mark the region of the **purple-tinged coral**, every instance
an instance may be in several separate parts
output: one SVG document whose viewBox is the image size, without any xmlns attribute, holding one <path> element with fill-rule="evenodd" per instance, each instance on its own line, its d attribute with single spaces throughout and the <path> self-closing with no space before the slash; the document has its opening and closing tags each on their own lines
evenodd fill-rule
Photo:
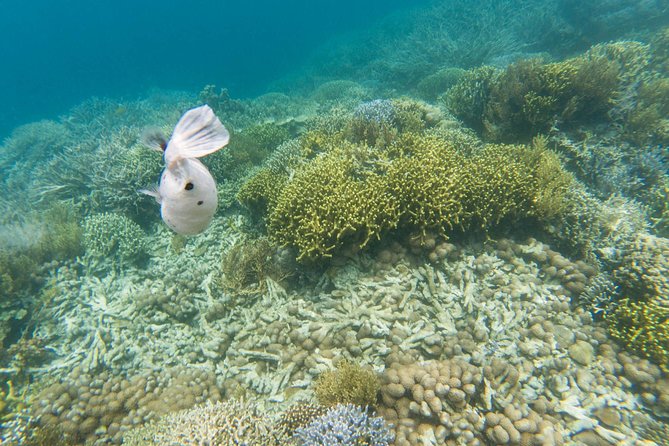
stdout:
<svg viewBox="0 0 669 446">
<path fill-rule="evenodd" d="M 362 103 L 354 110 L 354 116 L 355 118 L 379 124 L 391 124 L 395 117 L 395 108 L 393 102 L 387 99 L 378 99 Z"/>
<path fill-rule="evenodd" d="M 299 446 L 319 446 L 323 445 L 336 446 L 352 446 L 357 445 L 380 446 L 386 446 L 394 442 L 394 436 L 383 419 L 379 417 L 370 417 L 367 412 L 359 406 L 348 404 L 334 406 L 325 414 L 312 421 L 309 425 L 297 429 L 294 436 Z"/>
</svg>

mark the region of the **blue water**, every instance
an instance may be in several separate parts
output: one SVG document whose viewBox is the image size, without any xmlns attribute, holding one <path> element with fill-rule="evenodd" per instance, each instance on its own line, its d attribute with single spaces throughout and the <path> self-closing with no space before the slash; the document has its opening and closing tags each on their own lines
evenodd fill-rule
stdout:
<svg viewBox="0 0 669 446">
<path fill-rule="evenodd" d="M 669 444 L 669 30 L 669 0 L 300 0 L 241 2 L 193 0 L 45 0 L 0 2 L 0 445 L 57 444 L 41 436 L 58 436 L 59 446 L 176 444 L 198 428 L 225 439 L 219 420 L 231 415 L 243 443 L 260 430 L 282 436 L 283 427 L 301 418 L 307 423 L 285 446 L 333 445 L 329 438 L 361 434 L 376 446 L 428 444 Z M 186 408 L 194 418 L 162 418 L 168 427 L 149 444 L 150 421 Z M 164 156 L 147 148 L 165 141 L 156 131 L 171 135 Z M 241 398 L 263 410 L 245 414 L 234 401 Z M 338 405 L 321 417 L 331 402 L 346 403 L 350 399 L 364 407 Z M 356 446 L 360 437 L 336 444 Z"/>
<path fill-rule="evenodd" d="M 132 1 L 36 0 L 28 2 L 2 2 L 3 12 L 0 16 L 0 97 L 0 138 L 7 136 L 10 130 L 20 124 L 57 115 L 90 96 L 133 97 L 153 88 L 199 91 L 204 85 L 213 83 L 228 88 L 235 97 L 245 97 L 265 92 L 268 83 L 302 64 L 313 50 L 331 37 L 367 26 L 375 20 L 405 5 L 402 0 L 328 1 L 293 0 L 245 2 L 194 0 L 187 3 L 172 1 Z"/>
</svg>

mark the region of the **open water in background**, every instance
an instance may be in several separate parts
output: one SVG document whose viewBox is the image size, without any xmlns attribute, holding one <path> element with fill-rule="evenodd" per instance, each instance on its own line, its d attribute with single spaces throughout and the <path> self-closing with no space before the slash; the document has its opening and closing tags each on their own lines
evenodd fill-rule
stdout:
<svg viewBox="0 0 669 446">
<path fill-rule="evenodd" d="M 198 92 L 207 83 L 226 87 L 234 97 L 247 97 L 264 93 L 269 82 L 299 67 L 317 47 L 333 36 L 363 28 L 379 18 L 405 6 L 408 2 L 400 0 L 337 0 L 229 1 L 193 0 L 186 2 L 150 0 L 137 1 L 129 0 L 31 0 L 0 3 L 0 139 L 6 138 L 14 127 L 34 120 L 53 118 L 91 96 L 126 98 L 135 97 L 155 88 Z M 412 6 L 425 2 L 411 1 Z"/>
</svg>

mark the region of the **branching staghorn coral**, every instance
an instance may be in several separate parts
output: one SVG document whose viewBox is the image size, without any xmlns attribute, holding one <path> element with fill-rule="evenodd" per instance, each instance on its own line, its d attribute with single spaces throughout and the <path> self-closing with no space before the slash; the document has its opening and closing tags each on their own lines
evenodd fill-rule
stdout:
<svg viewBox="0 0 669 446">
<path fill-rule="evenodd" d="M 231 400 L 224 402 L 209 403 L 187 410 L 170 414 L 156 421 L 131 431 L 124 436 L 124 444 L 131 446 L 158 445 L 165 445 L 169 444 L 222 446 L 235 445 L 280 446 L 286 443 L 285 435 L 279 426 L 274 424 L 272 418 L 250 403 Z"/>
<path fill-rule="evenodd" d="M 394 230 L 416 228 L 420 230 L 431 228 L 444 232 L 472 228 L 485 230 L 505 219 L 536 217 L 544 220 L 562 212 L 565 205 L 563 198 L 572 181 L 571 176 L 564 171 L 555 155 L 546 149 L 545 141 L 538 139 L 534 147 L 503 145 L 457 147 L 468 138 L 447 139 L 453 132 L 433 132 L 429 110 L 407 103 L 398 103 L 394 114 L 379 120 L 383 125 L 384 131 L 326 131 L 316 128 L 299 139 L 302 150 L 302 162 L 295 163 L 291 176 L 263 168 L 243 186 L 239 196 L 248 207 L 265 219 L 269 236 L 281 244 L 295 247 L 301 259 L 329 257 L 344 246 L 358 249 Z M 352 116 L 354 130 L 360 122 L 361 112 Z M 369 119 L 368 127 L 379 128 L 376 119 Z M 377 116 L 369 110 L 368 116 Z"/>
<path fill-rule="evenodd" d="M 382 417 L 373 417 L 360 407 L 352 404 L 339 404 L 329 409 L 327 413 L 315 419 L 309 424 L 296 430 L 294 437 L 298 446 L 318 446 L 322 445 L 339 446 L 388 446 L 393 443 L 394 437 Z"/>
<path fill-rule="evenodd" d="M 661 306 L 656 300 L 649 300 L 633 301 L 629 299 L 622 299 L 615 308 L 606 315 L 606 319 L 609 325 L 609 332 L 613 338 L 622 343 L 627 349 L 640 355 L 651 359 L 665 371 L 669 373 L 669 308 Z"/>
</svg>

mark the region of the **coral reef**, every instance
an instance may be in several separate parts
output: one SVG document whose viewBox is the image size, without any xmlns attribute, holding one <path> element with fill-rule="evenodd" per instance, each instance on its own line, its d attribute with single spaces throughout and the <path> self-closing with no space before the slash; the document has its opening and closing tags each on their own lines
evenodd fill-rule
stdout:
<svg viewBox="0 0 669 446">
<path fill-rule="evenodd" d="M 484 130 L 483 122 L 486 108 L 492 88 L 501 74 L 500 70 L 487 66 L 470 69 L 462 75 L 457 83 L 451 88 L 448 91 L 444 98 L 447 106 L 452 113 L 460 119 L 468 126 L 480 133 Z"/>
<path fill-rule="evenodd" d="M 288 437 L 293 437 L 297 429 L 307 426 L 315 419 L 325 414 L 329 409 L 320 405 L 307 402 L 297 402 L 282 412 L 277 422 L 279 429 L 283 430 Z"/>
<path fill-rule="evenodd" d="M 440 116 L 421 104 L 408 101 L 377 101 L 364 104 L 354 111 L 343 132 L 330 133 L 324 129 L 315 129 L 300 138 L 304 161 L 289 175 L 267 168 L 261 169 L 243 185 L 238 196 L 251 210 L 267 210 L 266 214 L 259 214 L 266 220 L 268 235 L 280 244 L 295 247 L 301 260 L 329 257 L 344 247 L 360 248 L 394 230 L 436 228 L 444 232 L 470 228 L 488 229 L 501 221 L 533 217 L 543 220 L 559 214 L 565 209 L 564 197 L 572 182 L 570 175 L 563 170 L 558 159 L 547 148 L 544 140 L 536 139 L 534 147 L 491 145 L 481 148 L 457 146 L 453 143 L 469 141 L 455 132 L 430 132 L 440 121 Z M 449 136 L 456 136 L 453 141 L 444 138 Z"/>
<path fill-rule="evenodd" d="M 41 121 L 22 126 L 14 130 L 13 134 L 0 147 L 0 168 L 3 174 L 0 184 L 8 191 L 14 191 L 19 195 L 19 199 L 15 200 L 2 211 L 12 211 L 3 213 L 0 222 L 4 223 L 9 222 L 18 214 L 29 209 L 29 205 L 32 201 L 20 200 L 21 195 L 28 193 L 39 184 L 35 179 L 34 172 L 39 169 L 50 160 L 57 158 L 73 144 L 74 134 L 66 125 L 50 121 Z"/>
<path fill-rule="evenodd" d="M 268 280 L 281 284 L 287 285 L 290 277 L 296 273 L 294 265 L 281 259 L 281 249 L 274 245 L 265 236 L 254 239 L 238 240 L 224 255 L 221 267 L 220 285 L 232 298 L 226 303 L 231 309 L 242 305 L 245 298 L 265 292 L 268 286 Z"/>
<path fill-rule="evenodd" d="M 83 252 L 82 245 L 82 233 L 78 220 L 80 215 L 70 206 L 58 203 L 42 211 L 34 211 L 29 214 L 30 218 L 18 220 L 12 225 L 0 226 L 0 348 L 7 348 L 24 336 L 24 330 L 30 318 L 41 306 L 39 287 L 44 286 L 48 270 L 62 262 L 70 262 Z M 0 354 L 0 364 L 6 364 L 5 354 Z"/>
<path fill-rule="evenodd" d="M 548 63 L 541 59 L 528 59 L 515 62 L 503 70 L 481 67 L 470 70 L 445 94 L 446 104 L 453 113 L 489 140 L 513 142 L 526 140 L 537 134 L 558 128 L 563 130 L 586 126 L 599 122 L 615 122 L 622 131 L 618 136 L 638 144 L 665 144 L 667 124 L 663 112 L 667 107 L 665 75 L 651 70 L 651 47 L 638 41 L 621 41 L 605 44 L 595 45 L 582 55 L 561 61 Z"/>
<path fill-rule="evenodd" d="M 615 0 L 606 0 L 602 1 L 590 0 L 581 1 L 577 0 L 561 0 L 559 3 L 561 12 L 569 25 L 578 27 L 581 31 L 581 36 L 589 41 L 601 41 L 620 35 L 621 29 L 626 30 L 632 29 L 637 26 L 649 27 L 661 25 L 664 21 L 664 15 L 662 10 L 657 8 L 657 3 L 651 1 Z"/>
<path fill-rule="evenodd" d="M 207 165 L 214 177 L 220 180 L 233 180 L 237 178 L 244 177 L 251 168 L 259 166 L 274 150 L 291 136 L 286 128 L 280 126 L 275 123 L 270 122 L 261 124 L 252 125 L 232 134 L 229 146 L 224 150 L 216 153 L 207 161 Z"/>
<path fill-rule="evenodd" d="M 276 202 L 281 191 L 287 181 L 287 175 L 274 171 L 268 167 L 263 167 L 254 172 L 251 177 L 240 186 L 235 198 L 252 213 L 258 215 L 263 215 L 267 213 L 268 209 L 272 209 L 276 206 Z"/>
<path fill-rule="evenodd" d="M 378 237 L 383 230 L 395 226 L 398 218 L 397 203 L 386 191 L 385 178 L 372 172 L 360 172 L 361 181 L 354 178 L 356 164 L 349 153 L 356 148 L 349 146 L 331 152 L 315 159 L 302 169 L 287 183 L 277 200 L 276 206 L 271 210 L 267 218 L 269 236 L 281 244 L 294 245 L 299 251 L 300 257 L 320 257 L 328 255 L 348 238 L 359 239 L 359 244 L 363 246 L 374 237 Z"/>
<path fill-rule="evenodd" d="M 9 379 L 0 389 L 0 422 L 4 422 L 13 419 L 27 407 L 27 403 L 25 395 L 17 394 L 16 386 Z"/>
<path fill-rule="evenodd" d="M 433 101 L 450 89 L 451 87 L 455 85 L 466 72 L 466 71 L 461 68 L 450 67 L 452 68 L 443 68 L 436 72 L 425 77 L 417 84 L 416 88 L 421 98 Z"/>
<path fill-rule="evenodd" d="M 367 89 L 358 83 L 353 81 L 341 79 L 324 82 L 317 86 L 311 94 L 311 99 L 323 106 L 338 104 L 344 105 L 348 102 L 353 103 L 358 103 L 362 100 L 369 99 L 370 93 Z"/>
<path fill-rule="evenodd" d="M 146 244 L 143 231 L 140 226 L 124 215 L 113 213 L 103 213 L 87 216 L 83 221 L 83 241 L 87 254 L 93 257 L 102 258 L 109 257 L 121 264 L 141 259 L 146 253 Z"/>
<path fill-rule="evenodd" d="M 338 363 L 336 370 L 324 372 L 320 375 L 315 383 L 314 392 L 318 403 L 323 406 L 333 406 L 339 404 L 350 404 L 363 407 L 372 407 L 376 406 L 378 392 L 380 388 L 380 384 L 377 376 L 373 371 L 364 369 L 360 366 L 345 360 Z"/>
<path fill-rule="evenodd" d="M 520 3 L 514 0 L 496 1 L 485 0 L 473 8 L 466 1 L 458 0 L 449 2 L 438 2 L 415 8 L 409 13 L 392 16 L 381 22 L 364 35 L 333 48 L 329 46 L 318 54 L 298 81 L 298 85 L 308 85 L 313 77 L 327 75 L 326 79 L 365 79 L 373 86 L 379 85 L 383 88 L 404 90 L 409 86 L 417 85 L 420 81 L 444 68 L 453 67 L 468 68 L 494 62 L 496 58 L 526 52 L 547 50 L 559 47 L 573 49 L 579 42 L 575 42 L 576 36 L 565 27 L 556 2 L 529 1 Z"/>
<path fill-rule="evenodd" d="M 661 306 L 655 301 L 637 302 L 622 298 L 617 304 L 605 317 L 609 324 L 609 331 L 612 337 L 622 343 L 631 351 L 637 352 L 639 355 L 653 359 L 665 372 L 669 372 L 669 309 Z"/>
<path fill-rule="evenodd" d="M 325 414 L 316 418 L 306 426 L 298 428 L 294 435 L 298 446 L 317 446 L 322 445 L 345 446 L 353 445 L 370 446 L 389 446 L 394 438 L 383 419 L 379 417 L 373 417 L 367 414 L 361 407 L 350 404 L 339 404 L 329 409 Z"/>
<path fill-rule="evenodd" d="M 599 5 L 485 0 L 476 12 L 459 0 L 415 9 L 416 28 L 393 29 L 394 37 L 360 51 L 358 68 L 371 74 L 364 86 L 334 71 L 314 78 L 298 92 L 265 94 L 254 99 L 235 99 L 224 89 L 206 86 L 199 99 L 211 102 L 232 132 L 231 146 L 213 157 L 209 166 L 220 184 L 221 209 L 207 232 L 191 238 L 175 237 L 160 223 L 155 205 L 135 192 L 157 180 L 162 160 L 139 145 L 140 128 L 150 122 L 168 129 L 195 98 L 169 93 L 127 103 L 95 98 L 70 111 L 60 122 L 40 122 L 18 130 L 0 148 L 1 186 L 12 187 L 0 200 L 0 411 L 2 444 L 198 444 L 341 445 L 630 444 L 664 440 L 669 409 L 669 283 L 667 137 L 669 33 L 635 34 L 638 40 L 600 44 L 575 57 L 593 34 L 564 25 L 566 9 L 590 8 L 592 23 L 617 19 L 601 17 Z M 625 1 L 605 1 L 623 16 Z M 430 103 L 398 95 L 417 93 Z"/>
<path fill-rule="evenodd" d="M 479 68 L 467 74 L 448 92 L 447 101 L 454 113 L 475 129 L 482 130 L 485 137 L 495 141 L 521 141 L 548 130 L 556 122 L 567 124 L 576 122 L 581 123 L 595 117 L 601 117 L 613 107 L 620 82 L 621 62 L 610 58 L 606 47 L 593 47 L 588 53 L 562 62 L 546 63 L 538 59 L 529 59 L 514 63 L 498 74 L 490 68 Z"/>
<path fill-rule="evenodd" d="M 460 418 L 466 418 L 467 412 L 473 412 L 465 409 L 472 397 L 481 392 L 482 375 L 481 370 L 465 362 L 454 361 L 450 363 L 446 361 L 442 363 L 431 362 L 420 365 L 402 365 L 394 362 L 383 374 L 383 384 L 381 392 L 383 404 L 381 414 L 397 428 L 397 445 L 414 444 L 420 435 L 433 437 L 442 444 L 449 435 L 447 426 L 457 424 Z M 472 432 L 457 432 L 456 438 L 461 435 L 465 438 L 473 436 Z M 458 418 L 448 415 L 454 411 L 462 412 L 464 409 L 465 413 Z M 415 420 L 421 418 L 425 420 L 420 427 Z"/>
<path fill-rule="evenodd" d="M 599 48 L 595 47 L 587 54 L 561 62 L 545 64 L 537 60 L 521 61 L 510 66 L 500 75 L 492 85 L 483 120 L 484 135 L 492 140 L 515 141 L 524 139 L 548 130 L 555 120 L 565 123 L 582 122 L 593 117 L 602 116 L 612 107 L 619 81 L 620 69 L 617 63 L 606 56 Z"/>
<path fill-rule="evenodd" d="M 35 396 L 34 410 L 43 427 L 59 427 L 67 439 L 93 441 L 104 437 L 114 444 L 120 444 L 127 430 L 171 412 L 182 410 L 207 401 L 216 402 L 221 398 L 214 374 L 205 370 L 175 368 L 157 372 L 147 372 L 126 378 L 104 372 L 94 375 L 85 373 L 75 368 L 66 379 L 46 387 Z M 187 429 L 187 425 L 179 424 Z"/>
<path fill-rule="evenodd" d="M 655 300 L 658 305 L 669 309 L 669 239 L 641 233 L 624 244 L 619 245 L 620 252 L 617 257 L 610 259 L 616 266 L 613 272 L 613 276 L 621 286 L 623 294 L 635 299 L 648 300 Z"/>
<path fill-rule="evenodd" d="M 270 417 L 251 404 L 232 400 L 200 405 L 187 410 L 170 414 L 126 434 L 123 444 L 133 446 L 178 444 L 183 445 L 194 445 L 225 446 L 229 445 L 268 446 L 274 445 L 279 446 L 284 444 L 284 433 L 275 427 Z"/>
<path fill-rule="evenodd" d="M 466 401 L 480 422 L 459 429 L 459 416 L 448 396 L 440 404 L 453 423 L 448 432 L 452 436 L 467 431 L 484 443 L 524 433 L 535 441 L 550 437 L 576 440 L 576 435 L 636 439 L 625 416 L 639 404 L 631 383 L 646 382 L 640 392 L 662 396 L 660 369 L 646 377 L 639 371 L 631 381 L 624 380 L 617 346 L 609 341 L 605 328 L 594 324 L 589 314 L 568 304 L 585 289 L 597 270 L 582 262 L 570 260 L 535 240 L 519 243 L 508 239 L 482 245 L 444 243 L 434 232 L 399 242 L 377 252 L 373 250 L 332 266 L 323 277 L 321 285 L 287 291 L 269 281 L 267 290 L 246 306 L 208 319 L 202 317 L 222 298 L 211 280 L 220 265 L 221 241 L 232 247 L 241 223 L 217 222 L 210 233 L 188 241 L 174 257 L 153 256 L 147 270 L 125 269 L 125 278 L 115 275 L 99 280 L 59 270 L 60 295 L 78 297 L 51 301 L 42 316 L 53 322 L 42 326 L 38 333 L 50 336 L 62 371 L 82 363 L 82 369 L 136 370 L 148 366 L 163 368 L 176 361 L 204 368 L 209 360 L 219 364 L 216 375 L 223 388 L 219 393 L 261 401 L 265 412 L 313 397 L 312 382 L 333 367 L 336 357 L 379 370 L 417 369 L 441 362 L 475 372 L 475 394 Z M 145 289 L 152 289 L 156 280 L 167 294 L 170 287 L 189 290 L 192 314 L 185 324 L 164 316 L 160 306 L 138 306 L 137 296 Z M 409 412 L 410 423 L 417 428 L 417 436 L 395 425 L 395 436 L 424 442 L 443 431 L 418 412 Z M 594 413 L 608 406 L 619 407 L 623 415 L 620 426 L 605 425 Z M 151 238 L 156 250 L 170 250 L 170 237 Z M 73 377 L 62 377 L 65 388 L 81 387 Z M 392 421 L 393 412 L 381 402 L 377 410 Z M 406 263 L 410 253 L 429 262 Z M 188 277 L 191 286 L 170 280 Z M 109 295 L 106 305 L 96 299 Z M 99 438 L 113 438 L 99 430 Z M 401 398 L 413 398 L 413 393 L 403 393 Z M 658 397 L 653 407 L 662 407 Z"/>
<path fill-rule="evenodd" d="M 669 273 L 669 240 L 647 234 L 640 234 L 619 247 L 620 252 L 615 252 L 616 256 L 609 256 L 608 260 L 613 264 L 613 276 L 620 289 L 620 294 L 624 299 L 612 302 L 606 318 L 611 336 L 639 355 L 652 359 L 665 371 L 669 370 L 669 286 L 668 278 Z"/>
</svg>

